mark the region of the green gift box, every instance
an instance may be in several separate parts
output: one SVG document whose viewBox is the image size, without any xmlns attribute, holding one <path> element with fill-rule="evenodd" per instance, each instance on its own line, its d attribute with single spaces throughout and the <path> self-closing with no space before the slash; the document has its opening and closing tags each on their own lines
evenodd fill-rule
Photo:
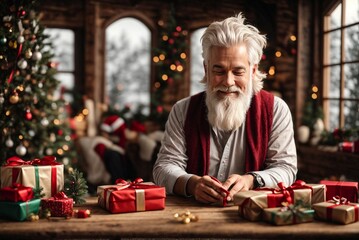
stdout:
<svg viewBox="0 0 359 240">
<path fill-rule="evenodd" d="M 40 206 L 41 199 L 34 199 L 29 201 L 23 202 L 0 202 L 0 217 L 2 218 L 9 219 L 17 221 L 22 221 L 26 220 L 29 215 L 32 214 L 38 214 Z"/>
<path fill-rule="evenodd" d="M 264 209 L 263 216 L 264 220 L 271 223 L 275 225 L 287 225 L 303 223 L 308 222 L 312 222 L 314 218 L 314 214 L 315 212 L 313 209 L 307 208 L 290 209 L 286 209 L 282 207 L 278 207 L 276 208 L 270 208 Z"/>
</svg>

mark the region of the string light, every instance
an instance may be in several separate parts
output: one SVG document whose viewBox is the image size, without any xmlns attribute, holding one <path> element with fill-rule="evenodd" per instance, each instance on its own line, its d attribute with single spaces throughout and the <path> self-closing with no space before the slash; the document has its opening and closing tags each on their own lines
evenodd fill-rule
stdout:
<svg viewBox="0 0 359 240">
<path fill-rule="evenodd" d="M 275 67 L 273 66 L 271 66 L 269 70 L 268 74 L 272 76 L 275 74 Z"/>
<path fill-rule="evenodd" d="M 154 58 L 153 56 L 153 62 L 157 63 L 158 61 L 159 63 L 159 57 L 155 56 Z"/>
<path fill-rule="evenodd" d="M 168 79 L 168 75 L 164 74 L 162 76 L 162 80 L 165 81 L 169 80 Z"/>
<path fill-rule="evenodd" d="M 165 55 L 164 54 L 160 54 L 159 57 L 159 58 L 161 61 L 165 60 Z"/>
<path fill-rule="evenodd" d="M 291 41 L 296 41 L 296 36 L 295 35 L 291 35 L 290 38 Z"/>
<path fill-rule="evenodd" d="M 279 58 L 280 56 L 281 58 L 282 53 L 280 51 L 276 51 L 275 54 L 275 56 Z"/>
<path fill-rule="evenodd" d="M 176 70 L 176 65 L 175 64 L 171 64 L 170 67 L 170 68 L 172 71 Z"/>
</svg>

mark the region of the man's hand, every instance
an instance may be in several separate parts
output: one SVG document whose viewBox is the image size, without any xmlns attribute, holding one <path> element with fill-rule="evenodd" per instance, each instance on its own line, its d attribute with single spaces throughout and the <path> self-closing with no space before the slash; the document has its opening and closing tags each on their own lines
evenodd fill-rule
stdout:
<svg viewBox="0 0 359 240">
<path fill-rule="evenodd" d="M 243 175 L 233 174 L 228 177 L 228 179 L 224 182 L 223 187 L 226 189 L 230 192 L 229 197 L 231 198 L 227 200 L 232 200 L 235 193 L 242 191 L 247 191 L 253 188 L 253 181 L 254 179 L 252 175 L 247 174 Z"/>
<path fill-rule="evenodd" d="M 194 196 L 197 201 L 204 203 L 217 203 L 215 202 L 223 201 L 223 197 L 226 195 L 219 189 L 223 188 L 222 184 L 212 179 L 210 176 L 207 175 L 202 177 L 197 176 L 193 176 L 188 180 L 187 187 L 187 191 L 189 194 Z"/>
</svg>

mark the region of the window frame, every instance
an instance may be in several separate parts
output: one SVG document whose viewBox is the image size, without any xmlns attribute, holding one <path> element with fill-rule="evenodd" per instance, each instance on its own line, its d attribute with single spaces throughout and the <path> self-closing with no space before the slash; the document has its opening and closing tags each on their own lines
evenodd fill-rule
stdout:
<svg viewBox="0 0 359 240">
<path fill-rule="evenodd" d="M 346 0 L 339 0 L 334 2 L 332 6 L 325 12 L 322 19 L 323 23 L 322 28 L 322 49 L 323 53 L 322 58 L 322 65 L 321 69 L 322 75 L 322 84 L 323 88 L 322 97 L 322 103 L 324 116 L 324 120 L 325 128 L 331 130 L 335 129 L 329 129 L 330 121 L 329 115 L 330 111 L 329 101 L 339 101 L 339 114 L 338 118 L 339 126 L 335 127 L 342 130 L 345 126 L 344 105 L 345 101 L 353 101 L 359 103 L 359 98 L 344 97 L 345 81 L 345 73 L 344 69 L 346 65 L 355 63 L 359 63 L 359 59 L 352 61 L 345 60 L 345 30 L 353 26 L 359 25 L 359 22 L 355 22 L 347 25 L 345 25 L 346 13 Z M 340 32 L 340 59 L 338 63 L 328 63 L 330 48 L 330 44 L 327 37 L 329 34 L 339 30 Z M 329 93 L 330 72 L 331 68 L 339 65 L 339 88 L 339 97 L 331 97 Z M 341 12 L 340 26 L 335 28 L 329 29 L 330 22 L 330 17 L 334 10 L 342 3 Z"/>
</svg>

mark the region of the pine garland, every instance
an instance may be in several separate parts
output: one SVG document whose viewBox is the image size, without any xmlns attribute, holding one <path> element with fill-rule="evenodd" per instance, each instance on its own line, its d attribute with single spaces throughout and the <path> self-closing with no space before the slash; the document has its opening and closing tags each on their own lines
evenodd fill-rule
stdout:
<svg viewBox="0 0 359 240">
<path fill-rule="evenodd" d="M 84 177 L 83 178 L 83 173 L 76 169 L 72 170 L 74 171 L 69 172 L 69 173 L 65 180 L 65 187 L 64 191 L 67 196 L 71 198 L 73 198 L 75 204 L 80 205 L 85 203 L 87 201 L 83 198 L 88 192 L 88 188 L 87 183 Z"/>
</svg>

